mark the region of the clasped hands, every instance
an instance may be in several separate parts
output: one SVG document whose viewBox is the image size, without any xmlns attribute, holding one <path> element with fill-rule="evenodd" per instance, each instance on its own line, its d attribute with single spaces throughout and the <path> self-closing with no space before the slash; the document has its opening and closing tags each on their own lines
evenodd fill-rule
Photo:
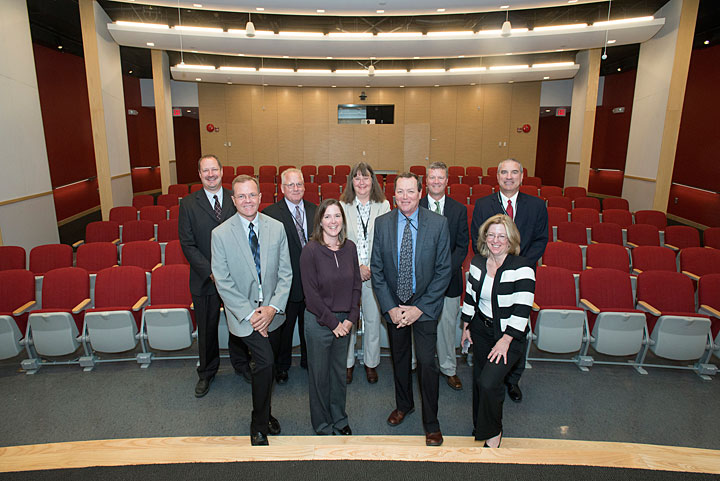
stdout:
<svg viewBox="0 0 720 481">
<path fill-rule="evenodd" d="M 338 323 L 338 324 L 332 331 L 336 338 L 343 337 L 350 334 L 353 324 L 348 319 Z"/>
<path fill-rule="evenodd" d="M 392 322 L 400 328 L 402 327 L 406 327 L 414 323 L 422 315 L 422 311 L 418 307 L 414 306 L 402 305 L 392 308 L 388 311 Z"/>
<path fill-rule="evenodd" d="M 261 306 L 256 308 L 250 318 L 250 322 L 254 330 L 260 333 L 264 337 L 268 337 L 268 333 L 267 330 L 277 311 L 273 306 Z"/>
</svg>

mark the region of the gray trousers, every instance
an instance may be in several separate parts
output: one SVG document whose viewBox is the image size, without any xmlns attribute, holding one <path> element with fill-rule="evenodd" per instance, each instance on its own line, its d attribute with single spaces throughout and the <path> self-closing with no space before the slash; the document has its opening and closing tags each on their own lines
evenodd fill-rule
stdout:
<svg viewBox="0 0 720 481">
<path fill-rule="evenodd" d="M 339 431 L 348 426 L 348 422 L 346 410 L 346 358 L 348 350 L 349 336 L 337 338 L 329 328 L 318 324 L 316 316 L 306 309 L 304 327 L 307 350 L 308 366 L 309 401 L 312 427 L 317 434 L 332 434 Z M 347 313 L 336 313 L 336 318 L 341 322 L 347 318 Z"/>
<path fill-rule="evenodd" d="M 452 376 L 456 374 L 457 359 L 456 354 L 456 337 L 459 323 L 458 318 L 460 307 L 460 296 L 452 298 L 445 296 L 442 313 L 438 321 L 437 334 L 437 354 L 441 373 L 447 376 Z"/>
<path fill-rule="evenodd" d="M 381 347 L 381 329 L 384 328 L 381 321 L 381 313 L 370 281 L 364 281 L 362 285 L 361 298 L 362 302 L 363 328 L 362 344 L 363 348 L 363 362 L 365 366 L 372 368 L 378 367 L 380 361 Z M 357 331 L 357 327 L 353 326 L 350 338 L 346 367 L 349 368 L 353 367 L 355 363 L 355 351 Z"/>
</svg>

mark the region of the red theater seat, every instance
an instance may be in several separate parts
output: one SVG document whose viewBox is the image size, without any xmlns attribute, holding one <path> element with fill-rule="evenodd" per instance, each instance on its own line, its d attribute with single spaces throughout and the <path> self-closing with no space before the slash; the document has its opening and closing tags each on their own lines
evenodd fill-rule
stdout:
<svg viewBox="0 0 720 481">
<path fill-rule="evenodd" d="M 633 274 L 638 274 L 645 271 L 662 270 L 664 271 L 677 272 L 676 255 L 672 250 L 665 247 L 655 246 L 637 246 L 632 251 Z"/>
<path fill-rule="evenodd" d="M 19 246 L 0 246 L 0 271 L 15 269 L 26 269 L 26 252 L 24 248 Z"/>
</svg>

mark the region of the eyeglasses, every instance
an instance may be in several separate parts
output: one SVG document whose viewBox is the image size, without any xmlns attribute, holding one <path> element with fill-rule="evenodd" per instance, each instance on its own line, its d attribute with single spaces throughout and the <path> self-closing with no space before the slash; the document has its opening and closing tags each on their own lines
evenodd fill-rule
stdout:
<svg viewBox="0 0 720 481">
<path fill-rule="evenodd" d="M 240 201 L 244 201 L 247 199 L 254 200 L 260 195 L 257 193 L 252 193 L 245 195 L 246 194 L 233 195 L 234 198 Z"/>
<path fill-rule="evenodd" d="M 506 240 L 507 239 L 507 235 L 503 234 L 500 234 L 488 233 L 486 236 L 487 239 L 496 239 L 501 242 Z"/>
<path fill-rule="evenodd" d="M 289 183 L 285 184 L 282 184 L 288 188 L 293 189 L 297 188 L 298 189 L 303 187 L 304 185 L 304 183 Z"/>
</svg>

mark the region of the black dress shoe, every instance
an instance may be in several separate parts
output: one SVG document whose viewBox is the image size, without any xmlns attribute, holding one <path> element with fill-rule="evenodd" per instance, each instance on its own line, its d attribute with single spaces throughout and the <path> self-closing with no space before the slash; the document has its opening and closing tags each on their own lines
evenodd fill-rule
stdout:
<svg viewBox="0 0 720 481">
<path fill-rule="evenodd" d="M 256 432 L 250 436 L 252 446 L 268 446 L 269 444 L 267 437 L 267 436 L 260 432 Z"/>
<path fill-rule="evenodd" d="M 281 430 L 281 427 L 279 422 L 275 417 L 271 416 L 270 415 L 268 426 L 268 431 L 270 435 L 276 435 L 280 434 Z"/>
<path fill-rule="evenodd" d="M 203 378 L 199 379 L 195 387 L 195 397 L 199 398 L 204 396 L 208 393 L 210 385 L 214 378 L 214 376 L 209 378 Z"/>
<path fill-rule="evenodd" d="M 351 429 L 348 424 L 348 426 L 346 426 L 340 430 L 339 430 L 338 434 L 343 435 L 352 435 L 352 433 Z"/>
<path fill-rule="evenodd" d="M 509 398 L 514 402 L 518 403 L 521 402 L 523 397 L 522 392 L 517 384 L 507 384 L 507 390 Z"/>
<path fill-rule="evenodd" d="M 278 384 L 284 384 L 288 382 L 288 372 L 286 371 L 278 371 L 275 377 Z"/>
</svg>

